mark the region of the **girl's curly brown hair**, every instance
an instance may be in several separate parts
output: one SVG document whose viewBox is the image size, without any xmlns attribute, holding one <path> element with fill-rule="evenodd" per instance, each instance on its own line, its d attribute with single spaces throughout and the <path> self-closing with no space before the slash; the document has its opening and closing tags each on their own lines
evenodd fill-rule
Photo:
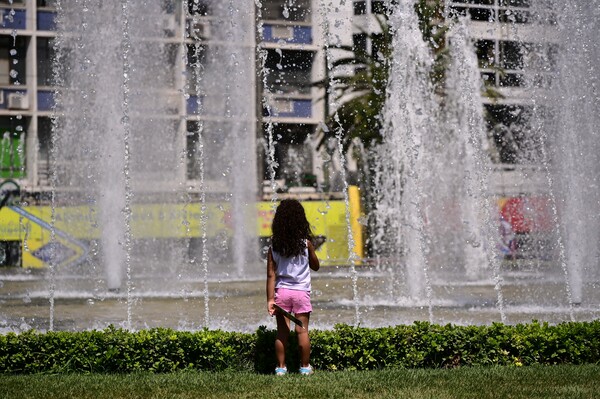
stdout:
<svg viewBox="0 0 600 399">
<path fill-rule="evenodd" d="M 312 240 L 313 236 L 311 230 L 310 225 L 306 217 L 304 209 L 300 202 L 294 199 L 285 199 L 278 205 L 272 224 L 272 234 L 271 241 L 273 250 L 281 255 L 285 257 L 290 257 L 300 255 L 306 247 L 306 239 Z"/>
</svg>

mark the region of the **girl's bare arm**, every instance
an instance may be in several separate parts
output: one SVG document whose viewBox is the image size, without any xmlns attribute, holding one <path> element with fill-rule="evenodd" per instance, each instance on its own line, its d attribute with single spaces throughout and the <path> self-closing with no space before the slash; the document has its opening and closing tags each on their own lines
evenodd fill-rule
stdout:
<svg viewBox="0 0 600 399">
<path fill-rule="evenodd" d="M 315 252 L 314 246 L 310 240 L 307 240 L 307 244 L 309 259 L 309 266 L 312 270 L 317 271 L 319 270 L 320 266 L 319 260 Z"/>
</svg>

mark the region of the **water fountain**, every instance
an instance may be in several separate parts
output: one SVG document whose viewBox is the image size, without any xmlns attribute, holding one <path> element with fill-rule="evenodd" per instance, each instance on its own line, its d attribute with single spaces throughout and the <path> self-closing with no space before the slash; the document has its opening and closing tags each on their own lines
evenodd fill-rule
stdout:
<svg viewBox="0 0 600 399">
<path fill-rule="evenodd" d="M 171 18 L 182 18 L 181 12 L 144 1 L 144 13 L 132 15 L 133 0 L 118 4 L 82 0 L 63 8 L 58 1 L 59 31 L 55 72 L 64 89 L 58 92 L 54 144 L 53 205 L 47 230 L 55 244 L 46 249 L 53 260 L 46 276 L 33 272 L 2 275 L 0 293 L 3 303 L 1 330 L 102 328 L 110 323 L 133 329 L 158 326 L 191 329 L 206 327 L 253 331 L 259 324 L 275 327 L 264 311 L 263 265 L 250 257 L 256 247 L 251 233 L 256 222 L 247 214 L 256 197 L 255 116 L 254 95 L 255 41 L 253 0 L 216 2 L 209 24 L 212 45 L 184 46 L 174 33 Z M 597 63 L 600 52 L 592 38 L 598 27 L 594 5 L 570 5 L 558 19 L 561 42 L 567 50 L 555 65 L 553 90 L 531 97 L 561 110 L 553 120 L 537 117 L 548 150 L 544 159 L 555 218 L 558 256 L 548 261 L 504 262 L 494 253 L 496 239 L 496 199 L 488 192 L 493 175 L 487 157 L 477 67 L 465 22 L 455 25 L 450 42 L 449 87 L 442 107 L 429 82 L 431 54 L 422 39 L 412 0 L 402 0 L 393 9 L 389 17 L 394 33 L 394 59 L 385 114 L 384 144 L 377 149 L 378 204 L 374 217 L 384 227 L 372 233 L 379 265 L 345 266 L 323 268 L 314 278 L 314 328 L 329 328 L 341 322 L 377 326 L 427 320 L 438 323 L 525 322 L 535 318 L 552 322 L 598 318 L 598 241 L 581 237 L 598 237 L 598 165 L 593 132 L 598 121 Z M 71 240 L 62 230 L 69 225 L 82 226 L 86 243 Z M 191 77 L 175 75 L 166 66 L 174 59 L 188 65 Z M 60 259 L 90 252 L 91 258 L 64 266 Z M 168 240 L 144 235 L 146 230 L 163 230 Z M 185 121 L 181 109 L 192 108 L 192 117 Z M 185 176 L 186 161 L 195 176 Z M 277 142 L 270 136 L 268 154 Z M 74 214 L 62 210 L 65 206 L 78 209 Z M 192 14 L 190 25 L 201 24 Z M 330 9 L 343 6 L 330 0 Z M 52 308 L 48 325 L 48 297 Z"/>
<path fill-rule="evenodd" d="M 459 302 L 474 309 L 489 306 L 493 301 L 500 320 L 509 322 L 514 313 L 544 310 L 554 313 L 557 308 L 565 319 L 576 319 L 572 305 L 580 303 L 582 289 L 581 264 L 594 264 L 583 274 L 592 277 L 590 288 L 597 284 L 597 246 L 577 244 L 573 239 L 587 232 L 597 237 L 597 224 L 593 217 L 592 227 L 581 228 L 587 218 L 573 209 L 598 209 L 595 164 L 587 160 L 580 166 L 570 148 L 578 148 L 584 159 L 596 157 L 587 138 L 595 136 L 587 118 L 578 126 L 573 124 L 573 104 L 579 92 L 587 101 L 584 108 L 597 106 L 594 84 L 598 74 L 590 70 L 589 64 L 598 55 L 597 50 L 581 32 L 580 6 L 574 7 L 558 19 L 564 32 L 578 32 L 577 47 L 568 49 L 583 57 L 574 69 L 578 84 L 569 83 L 553 70 L 553 79 L 567 85 L 553 95 L 572 91 L 573 98 L 561 95 L 553 101 L 551 95 L 537 101 L 560 110 L 561 122 L 540 116 L 547 123 L 527 145 L 538 148 L 543 140 L 553 154 L 536 161 L 546 165 L 547 180 L 550 184 L 544 191 L 554 198 L 556 230 L 546 251 L 557 255 L 551 262 L 521 261 L 507 269 L 496 250 L 498 218 L 496 200 L 489 188 L 492 176 L 481 96 L 480 72 L 464 21 L 456 20 L 450 31 L 448 44 L 450 60 L 446 73 L 446 92 L 442 98 L 433 98 L 433 89 L 428 86 L 432 57 L 416 29 L 416 18 L 411 12 L 414 1 L 400 2 L 389 22 L 396 31 L 393 62 L 385 113 L 386 121 L 383 142 L 376 150 L 377 163 L 376 192 L 379 197 L 374 215 L 379 234 L 374 237 L 376 247 L 384 254 L 383 268 L 393 276 L 392 292 L 397 292 L 397 306 L 428 306 L 430 321 L 438 317 L 432 311 L 444 313 L 444 307 Z M 484 286 L 496 290 L 496 301 L 490 295 L 484 298 L 477 291 Z M 524 46 L 522 56 L 534 58 L 535 46 Z M 583 188 L 575 189 L 587 201 L 585 206 L 571 187 L 584 187 L 580 179 L 592 182 Z M 530 66 L 530 73 L 548 73 Z M 536 23 L 549 24 L 549 20 L 539 18 Z M 545 136 L 544 128 L 549 131 L 552 138 Z M 572 133 L 568 135 L 559 133 L 563 129 Z M 567 241 L 565 249 L 562 243 L 563 236 Z M 568 69 L 564 63 L 559 71 Z"/>
<path fill-rule="evenodd" d="M 545 98 L 557 112 L 555 117 L 548 119 L 542 128 L 547 130 L 546 139 L 551 149 L 549 156 L 552 171 L 551 176 L 555 183 L 553 193 L 560 220 L 560 234 L 564 239 L 564 260 L 573 303 L 582 304 L 592 288 L 587 284 L 590 276 L 597 279 L 599 250 L 598 239 L 600 235 L 599 212 L 600 199 L 598 141 L 594 138 L 599 130 L 600 118 L 597 111 L 600 104 L 599 88 L 600 76 L 595 65 L 600 61 L 600 48 L 593 32 L 598 32 L 599 2 L 569 4 L 559 22 L 559 34 L 563 37 L 561 51 L 553 72 L 556 83 L 550 95 Z"/>
<path fill-rule="evenodd" d="M 107 299 L 116 301 L 125 326 L 132 327 L 131 315 L 144 306 L 140 297 L 173 297 L 185 301 L 199 297 L 198 282 L 208 278 L 195 266 L 211 261 L 220 265 L 211 272 L 211 279 L 254 277 L 258 274 L 253 208 L 256 197 L 255 106 L 248 99 L 254 96 L 254 55 L 253 14 L 245 13 L 232 2 L 213 5 L 209 23 L 212 33 L 210 47 L 191 55 L 192 49 L 174 38 L 183 12 L 158 3 L 143 5 L 144 13 L 132 15 L 131 8 L 140 4 L 84 1 L 62 7 L 58 1 L 55 74 L 62 89 L 57 93 L 54 130 L 52 222 L 48 229 L 52 237 L 49 277 L 51 304 L 65 297 L 85 297 L 90 307 Z M 74 232 L 79 228 L 76 235 L 84 239 L 79 262 L 62 262 L 63 253 L 69 254 L 73 242 L 64 231 Z M 187 180 L 184 166 L 197 158 L 194 152 L 204 153 L 201 180 Z M 183 116 L 191 101 L 198 108 L 195 115 L 204 114 L 203 120 L 186 124 Z M 178 73 L 186 59 L 195 58 L 199 64 L 188 67 L 195 75 L 187 79 Z M 212 207 L 199 206 L 196 199 L 212 195 Z M 60 310 L 51 305 L 50 328 Z M 210 224 L 210 238 L 197 232 Z M 223 24 L 224 20 L 235 20 L 236 24 Z M 190 173 L 197 173 L 197 165 L 192 165 Z"/>
</svg>

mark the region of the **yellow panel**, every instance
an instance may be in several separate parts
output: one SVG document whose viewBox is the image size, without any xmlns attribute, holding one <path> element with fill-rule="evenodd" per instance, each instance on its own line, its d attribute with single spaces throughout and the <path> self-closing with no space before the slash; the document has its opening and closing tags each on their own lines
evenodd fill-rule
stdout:
<svg viewBox="0 0 600 399">
<path fill-rule="evenodd" d="M 191 204 L 148 204 L 136 205 L 132 207 L 131 227 L 134 238 L 187 238 L 202 236 L 201 225 L 203 211 L 199 203 Z M 47 206 L 37 207 L 12 208 L 5 207 L 0 210 L 0 240 L 23 240 L 23 267 L 43 267 L 44 263 L 39 257 L 44 258 L 44 251 L 49 251 L 48 245 L 51 241 L 51 231 L 52 209 Z M 302 201 L 314 235 L 326 237 L 326 242 L 318 248 L 317 253 L 323 264 L 348 264 L 348 253 L 346 215 L 346 204 L 342 201 Z M 99 221 L 99 212 L 95 207 L 85 206 L 59 207 L 54 210 L 54 224 L 56 248 L 62 251 L 62 263 L 77 261 L 86 254 L 85 241 L 100 238 Z M 231 213 L 229 204 L 208 203 L 204 213 L 209 237 L 224 233 L 231 234 Z M 269 237 L 271 233 L 271 225 L 275 210 L 274 203 L 265 201 L 256 204 L 255 208 L 249 207 L 249 216 L 256 219 L 257 234 L 261 237 Z M 350 191 L 350 209 L 352 232 L 355 242 L 355 251 L 359 257 L 363 257 L 362 246 L 362 229 L 357 220 L 360 215 L 360 202 L 357 191 Z M 37 251 L 38 258 L 31 254 Z"/>
</svg>

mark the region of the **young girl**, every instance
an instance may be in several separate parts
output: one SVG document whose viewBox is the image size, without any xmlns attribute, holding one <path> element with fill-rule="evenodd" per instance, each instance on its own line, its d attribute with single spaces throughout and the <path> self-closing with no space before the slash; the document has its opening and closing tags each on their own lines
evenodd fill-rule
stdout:
<svg viewBox="0 0 600 399">
<path fill-rule="evenodd" d="M 275 343 L 276 354 L 278 365 L 275 370 L 276 375 L 285 375 L 287 371 L 285 360 L 285 351 L 290 331 L 290 321 L 274 309 L 274 303 L 286 311 L 294 314 L 303 323 L 304 329 L 296 325 L 295 330 L 297 335 L 301 362 L 300 373 L 307 375 L 313 374 L 313 370 L 309 363 L 310 355 L 310 342 L 308 332 L 309 317 L 312 310 L 310 299 L 311 284 L 310 269 L 317 271 L 320 265 L 311 241 L 312 237 L 311 229 L 302 206 L 297 200 L 287 199 L 282 201 L 277 208 L 272 225 L 272 239 L 267 258 L 267 279 L 266 288 L 268 312 L 271 316 L 275 315 L 277 320 L 277 337 Z"/>
</svg>

